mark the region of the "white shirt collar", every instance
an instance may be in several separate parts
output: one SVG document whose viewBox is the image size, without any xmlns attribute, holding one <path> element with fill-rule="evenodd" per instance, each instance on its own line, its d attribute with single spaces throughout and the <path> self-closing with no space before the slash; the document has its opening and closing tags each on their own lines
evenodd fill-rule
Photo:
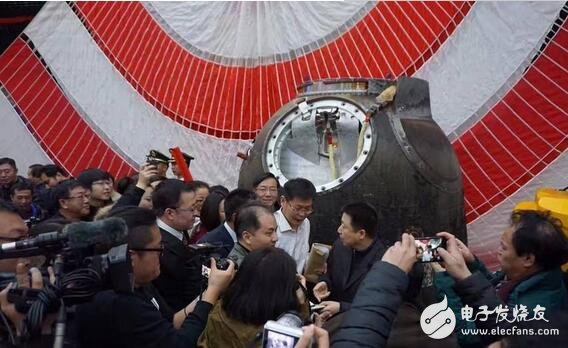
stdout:
<svg viewBox="0 0 568 348">
<path fill-rule="evenodd" d="M 160 219 L 158 218 L 157 220 L 157 224 L 159 228 L 164 230 L 181 241 L 183 241 L 183 233 L 171 227 L 164 222 Z"/>
<path fill-rule="evenodd" d="M 229 226 L 227 222 L 224 222 L 224 226 L 230 235 L 235 244 L 236 242 L 237 244 L 237 236 L 235 231 Z"/>
<path fill-rule="evenodd" d="M 281 232 L 285 232 L 294 231 L 281 209 L 274 213 L 275 219 L 276 217 L 277 226 L 279 227 L 280 231 Z"/>
</svg>

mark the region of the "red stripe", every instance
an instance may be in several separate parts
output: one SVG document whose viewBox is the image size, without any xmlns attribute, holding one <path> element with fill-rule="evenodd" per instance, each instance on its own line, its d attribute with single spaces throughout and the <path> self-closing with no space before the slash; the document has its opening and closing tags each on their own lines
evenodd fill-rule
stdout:
<svg viewBox="0 0 568 348">
<path fill-rule="evenodd" d="M 328 43 L 324 46 L 290 61 L 267 65 L 268 70 L 278 71 L 277 87 L 258 84 L 260 71 L 257 67 L 223 67 L 192 55 L 172 40 L 151 17 L 140 3 L 79 2 L 74 5 L 96 41 L 111 61 L 140 94 L 164 114 L 185 126 L 210 134 L 223 137 L 249 139 L 254 137 L 256 133 L 275 111 L 296 95 L 296 85 L 308 79 L 355 76 L 358 70 L 362 76 L 368 76 L 369 68 L 374 77 L 382 77 L 389 72 L 395 75 L 413 73 L 433 52 L 427 47 L 447 38 L 448 27 L 453 31 L 452 22 L 460 22 L 464 15 L 456 7 L 444 5 L 451 18 L 440 10 L 441 6 L 433 3 L 413 3 L 401 5 L 387 2 L 382 2 L 342 37 Z M 402 30 L 411 28 L 409 19 L 416 22 L 417 30 L 433 42 L 420 44 L 418 52 L 402 34 Z M 429 12 L 423 15 L 435 36 L 417 16 L 419 12 L 425 10 L 425 6 L 432 9 L 446 28 L 440 25 Z M 226 74 L 225 91 L 219 91 L 222 82 L 218 82 L 206 88 L 207 81 L 216 80 L 216 74 Z M 391 71 L 381 53 L 389 43 L 395 52 L 385 52 L 389 64 L 398 68 Z M 217 94 L 221 92 L 225 105 L 223 114 L 218 113 Z M 372 50 L 373 57 L 368 53 L 358 54 L 356 50 L 364 47 L 365 42 Z M 179 87 L 182 91 L 167 92 L 167 85 Z M 271 107 L 267 109 L 264 96 L 270 96 Z M 172 64 L 180 56 L 185 57 L 180 64 Z M 190 76 L 190 87 L 185 86 L 186 76 Z M 404 15 L 399 6 L 408 11 L 408 17 Z M 381 31 L 384 36 L 371 36 Z M 397 62 L 397 58 L 403 62 L 402 68 Z M 262 97 L 263 108 L 258 107 Z M 234 92 L 241 96 L 233 99 Z M 456 3 L 458 8 L 466 3 Z M 417 6 L 416 12 L 409 6 Z M 277 91 L 280 87 L 282 99 Z M 243 88 L 247 88 L 242 99 Z M 409 51 L 410 57 L 404 52 Z"/>
<path fill-rule="evenodd" d="M 466 212 L 469 222 L 498 204 L 528 182 L 568 148 L 568 95 L 567 91 L 568 81 L 568 61 L 560 46 L 566 48 L 568 37 L 566 21 L 554 38 L 518 83 L 476 124 L 465 133 L 453 144 L 464 174 L 464 189 L 465 195 L 471 206 Z M 506 174 L 499 167 L 506 169 Z"/>
<path fill-rule="evenodd" d="M 102 152 L 108 152 L 108 156 L 101 157 L 104 161 L 101 168 L 119 177 L 132 173 L 134 169 L 108 146 L 102 138 L 98 137 L 73 107 L 37 57 L 20 37 L 5 52 L 0 58 L 0 80 L 21 112 L 21 117 L 40 145 L 53 160 L 68 170 L 71 174 L 76 176 L 83 169 L 90 167 L 96 167 L 95 163 L 100 159 Z"/>
<path fill-rule="evenodd" d="M 1 25 L 21 24 L 30 22 L 33 18 L 33 16 L 17 16 L 13 17 L 4 17 L 0 18 L 0 25 Z"/>
</svg>

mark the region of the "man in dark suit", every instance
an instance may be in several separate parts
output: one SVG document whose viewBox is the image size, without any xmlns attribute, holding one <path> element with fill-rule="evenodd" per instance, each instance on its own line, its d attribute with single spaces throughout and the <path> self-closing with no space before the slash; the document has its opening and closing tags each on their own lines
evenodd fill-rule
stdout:
<svg viewBox="0 0 568 348">
<path fill-rule="evenodd" d="M 328 299 L 321 303 L 323 307 L 321 313 L 322 319 L 326 320 L 338 313 L 348 310 L 361 283 L 372 266 L 381 256 L 384 252 L 381 242 L 376 234 L 377 222 L 377 213 L 371 205 L 361 202 L 346 205 L 342 210 L 341 224 L 338 229 L 339 237 L 331 249 L 328 261 L 327 273 L 320 277 L 320 281 L 314 288 L 314 295 L 319 300 Z"/>
<path fill-rule="evenodd" d="M 202 243 L 209 243 L 221 246 L 220 247 L 216 254 L 223 258 L 227 257 L 237 242 L 237 235 L 235 231 L 235 222 L 238 211 L 245 204 L 256 200 L 257 198 L 254 192 L 242 189 L 237 189 L 230 192 L 228 196 L 225 198 L 224 205 L 226 220 L 223 224 L 208 232 L 199 242 Z"/>
<path fill-rule="evenodd" d="M 189 303 L 200 293 L 201 279 L 201 270 L 199 262 L 196 262 L 195 257 L 183 243 L 184 237 L 193 225 L 194 217 L 195 192 L 192 186 L 176 179 L 166 179 L 157 186 L 152 196 L 153 208 L 158 217 L 157 222 L 165 247 L 164 253 L 160 260 L 160 276 L 152 282 L 171 308 L 176 312 Z"/>
<path fill-rule="evenodd" d="M 207 289 L 192 310 L 188 302 L 177 312 L 172 311 L 158 291 L 151 284 L 161 271 L 159 255 L 165 251 L 156 221 L 156 217 L 150 210 L 131 206 L 125 206 L 113 211 L 112 216 L 123 219 L 128 227 L 127 244 L 131 260 L 133 291 L 125 291 L 107 290 L 96 293 L 92 301 L 77 306 L 76 321 L 78 343 L 71 346 L 90 347 L 147 347 L 151 348 L 160 347 L 174 348 L 179 347 L 196 347 L 198 339 L 205 327 L 209 313 L 219 298 L 229 285 L 234 275 L 234 264 L 225 271 L 218 270 L 213 261 Z"/>
</svg>

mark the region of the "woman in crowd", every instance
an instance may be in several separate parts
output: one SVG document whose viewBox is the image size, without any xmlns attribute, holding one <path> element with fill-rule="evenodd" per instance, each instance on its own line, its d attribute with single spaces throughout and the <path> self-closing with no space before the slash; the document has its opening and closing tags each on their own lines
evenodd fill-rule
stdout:
<svg viewBox="0 0 568 348">
<path fill-rule="evenodd" d="M 190 244 L 196 243 L 209 231 L 213 230 L 225 221 L 224 208 L 224 200 L 227 195 L 222 191 L 212 191 L 207 197 L 203 203 L 201 210 L 200 217 L 201 222 L 190 238 Z"/>
<path fill-rule="evenodd" d="M 271 247 L 254 251 L 246 256 L 234 280 L 227 290 L 220 303 L 215 306 L 209 316 L 206 327 L 198 342 L 198 347 L 247 347 L 253 342 L 260 343 L 263 327 L 268 320 L 275 320 L 284 313 L 292 311 L 300 312 L 306 301 L 296 270 L 295 261 L 284 251 L 277 248 Z"/>
<path fill-rule="evenodd" d="M 278 181 L 275 176 L 271 173 L 265 173 L 254 181 L 253 185 L 254 191 L 259 198 L 262 203 L 269 207 L 274 211 L 278 210 L 280 208 L 279 203 L 279 199 L 280 195 L 279 192 L 280 186 Z"/>
</svg>

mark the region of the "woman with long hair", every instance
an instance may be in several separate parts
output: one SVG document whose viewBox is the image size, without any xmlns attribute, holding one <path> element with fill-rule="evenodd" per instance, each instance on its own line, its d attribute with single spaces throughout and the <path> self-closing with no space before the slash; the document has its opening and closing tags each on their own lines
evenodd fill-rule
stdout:
<svg viewBox="0 0 568 348">
<path fill-rule="evenodd" d="M 302 281 L 296 273 L 296 264 L 293 258 L 281 249 L 270 247 L 254 251 L 247 255 L 220 303 L 215 306 L 209 316 L 206 327 L 198 342 L 198 347 L 246 347 L 253 342 L 262 331 L 265 323 L 269 320 L 275 320 L 281 315 L 289 311 L 304 312 L 306 300 L 300 282 Z"/>
</svg>

